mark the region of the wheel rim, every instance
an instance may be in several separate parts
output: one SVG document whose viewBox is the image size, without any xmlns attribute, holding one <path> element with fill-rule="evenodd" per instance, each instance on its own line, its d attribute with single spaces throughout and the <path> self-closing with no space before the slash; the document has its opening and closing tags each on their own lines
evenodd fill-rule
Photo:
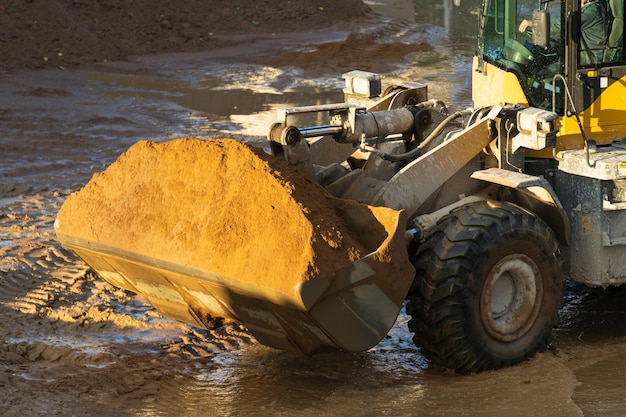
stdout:
<svg viewBox="0 0 626 417">
<path fill-rule="evenodd" d="M 538 283 L 540 279 L 540 272 L 534 261 L 524 254 L 513 254 L 502 258 L 491 270 L 485 282 L 481 299 L 481 315 L 484 327 L 491 336 L 498 340 L 505 342 L 513 341 L 524 335 L 532 326 L 540 310 L 542 296 L 541 287 Z"/>
</svg>

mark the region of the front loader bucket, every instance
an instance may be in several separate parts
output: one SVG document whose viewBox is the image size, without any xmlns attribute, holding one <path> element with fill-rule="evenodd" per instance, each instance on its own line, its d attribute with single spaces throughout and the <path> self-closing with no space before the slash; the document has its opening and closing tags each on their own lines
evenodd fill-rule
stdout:
<svg viewBox="0 0 626 417">
<path fill-rule="evenodd" d="M 61 243 L 79 256 L 102 278 L 111 284 L 144 295 L 164 316 L 209 328 L 215 327 L 226 319 L 237 320 L 244 324 L 261 344 L 309 355 L 326 346 L 349 351 L 365 350 L 377 344 L 393 325 L 413 279 L 414 271 L 408 259 L 404 238 L 405 216 L 403 212 L 335 198 L 278 159 L 233 140 L 210 140 L 180 139 L 162 144 L 142 141 L 133 146 L 103 173 L 96 174 L 83 189 L 71 195 L 60 209 L 54 228 Z"/>
</svg>

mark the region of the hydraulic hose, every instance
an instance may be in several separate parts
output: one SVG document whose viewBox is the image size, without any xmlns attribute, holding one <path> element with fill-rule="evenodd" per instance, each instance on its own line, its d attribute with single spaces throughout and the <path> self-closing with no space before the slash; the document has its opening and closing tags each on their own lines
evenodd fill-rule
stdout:
<svg viewBox="0 0 626 417">
<path fill-rule="evenodd" d="M 400 162 L 413 159 L 419 156 L 425 147 L 429 145 L 434 139 L 440 135 L 443 130 L 454 120 L 460 117 L 468 115 L 472 113 L 472 109 L 465 109 L 467 110 L 458 111 L 448 116 L 431 132 L 429 136 L 425 139 L 414 149 L 406 153 L 398 154 L 379 153 L 378 156 L 385 160 L 393 162 Z"/>
</svg>

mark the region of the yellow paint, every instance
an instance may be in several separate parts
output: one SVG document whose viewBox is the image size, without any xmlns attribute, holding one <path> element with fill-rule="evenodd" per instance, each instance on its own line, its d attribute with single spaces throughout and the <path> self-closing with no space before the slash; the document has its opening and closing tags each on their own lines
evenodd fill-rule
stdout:
<svg viewBox="0 0 626 417">
<path fill-rule="evenodd" d="M 579 117 L 588 139 L 594 139 L 598 145 L 610 143 L 615 140 L 620 140 L 626 137 L 626 76 L 621 79 L 613 81 L 607 88 L 603 89 L 601 95 L 587 108 L 580 112 Z M 561 118 L 561 127 L 559 131 L 559 149 L 583 148 L 579 127 L 574 116 Z"/>
<path fill-rule="evenodd" d="M 475 56 L 473 61 L 472 84 L 472 97 L 475 107 L 480 107 L 503 103 L 513 103 L 528 106 L 526 97 L 515 74 L 505 71 L 485 62 L 483 64 L 482 71 L 478 73 L 478 60 Z"/>
<path fill-rule="evenodd" d="M 588 139 L 593 139 L 600 145 L 609 143 L 626 137 L 626 77 L 613 81 L 588 108 L 580 112 L 579 117 Z M 478 60 L 475 56 L 473 63 L 472 96 L 475 107 L 487 106 L 504 103 L 518 104 L 528 106 L 528 101 L 515 74 L 499 68 L 486 62 L 483 63 L 482 71 L 478 72 Z M 575 117 L 571 116 L 567 117 L 563 116 L 559 120 L 559 128 L 557 136 L 557 151 L 573 149 L 582 149 L 584 145 L 578 124 Z M 552 157 L 552 149 L 540 151 L 527 151 L 528 154 L 540 157 Z M 591 78 L 598 77 L 598 70 L 590 70 L 586 75 Z"/>
</svg>

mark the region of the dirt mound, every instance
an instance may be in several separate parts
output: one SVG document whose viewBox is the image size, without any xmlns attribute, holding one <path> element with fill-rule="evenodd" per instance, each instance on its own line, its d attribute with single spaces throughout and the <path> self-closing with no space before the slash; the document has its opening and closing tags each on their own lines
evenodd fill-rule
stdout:
<svg viewBox="0 0 626 417">
<path fill-rule="evenodd" d="M 387 230 L 372 214 L 373 208 L 354 202 L 335 199 L 318 185 L 309 181 L 278 159 L 234 140 L 226 139 L 214 140 L 181 139 L 161 144 L 145 141 L 135 144 L 103 173 L 96 174 L 85 188 L 69 197 L 58 214 L 56 229 L 64 234 L 102 243 L 163 260 L 207 270 L 222 276 L 252 281 L 288 293 L 293 292 L 295 283 L 332 272 L 376 250 L 387 236 Z"/>
<path fill-rule="evenodd" d="M 344 0 L 340 2 L 329 0 L 290 1 L 286 0 L 262 0 L 253 2 L 241 0 L 132 0 L 4 0 L 0 5 L 0 69 L 55 67 L 123 59 L 128 56 L 159 52 L 205 50 L 230 44 L 253 41 L 256 36 L 280 32 L 300 32 L 328 27 L 337 22 L 352 20 L 365 16 L 370 10 L 359 0 Z"/>
<path fill-rule="evenodd" d="M 277 67 L 286 66 L 296 66 L 304 68 L 315 73 L 333 72 L 339 74 L 357 68 L 361 70 L 382 73 L 391 71 L 398 60 L 414 52 L 433 51 L 434 47 L 427 42 L 409 43 L 377 39 L 377 33 L 373 33 L 353 33 L 345 40 L 334 42 L 328 42 L 317 46 L 314 51 L 308 50 L 304 52 L 297 51 L 270 57 L 262 61 L 264 64 Z"/>
</svg>

